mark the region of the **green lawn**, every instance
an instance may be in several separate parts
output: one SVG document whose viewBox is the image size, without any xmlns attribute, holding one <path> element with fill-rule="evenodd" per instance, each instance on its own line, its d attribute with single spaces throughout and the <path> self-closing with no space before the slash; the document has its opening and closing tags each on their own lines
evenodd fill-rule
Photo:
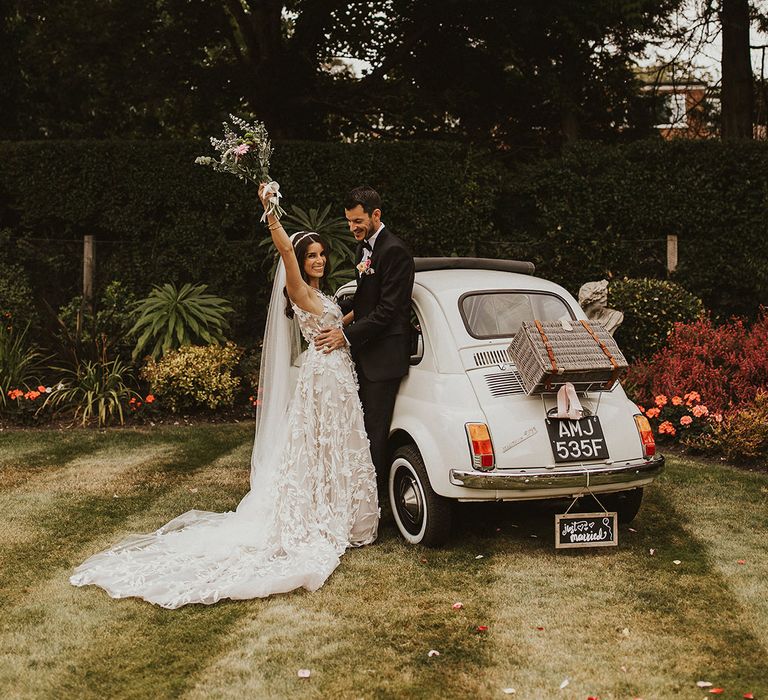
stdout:
<svg viewBox="0 0 768 700">
<path fill-rule="evenodd" d="M 553 550 L 553 509 L 514 505 L 462 506 L 450 547 L 437 551 L 406 547 L 387 522 L 376 545 L 346 553 L 339 568 L 321 591 L 167 611 L 136 600 L 114 601 L 98 588 L 72 588 L 66 580 L 72 568 L 92 553 L 132 532 L 150 531 L 187 509 L 231 510 L 247 488 L 252 425 L 218 425 L 131 431 L 0 431 L 0 625 L 0 697 L 21 698 L 187 697 L 192 698 L 469 698 L 693 698 L 710 697 L 697 680 L 725 689 L 721 698 L 768 697 L 768 473 L 738 470 L 705 460 L 670 458 L 666 474 L 649 490 L 633 531 L 622 527 L 619 549 Z M 298 669 L 311 669 L 308 680 L 297 677 Z"/>
</svg>

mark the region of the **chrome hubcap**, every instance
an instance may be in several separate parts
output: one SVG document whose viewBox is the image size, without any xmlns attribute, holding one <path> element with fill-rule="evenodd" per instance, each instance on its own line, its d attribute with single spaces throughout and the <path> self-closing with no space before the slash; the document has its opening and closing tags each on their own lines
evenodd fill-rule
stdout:
<svg viewBox="0 0 768 700">
<path fill-rule="evenodd" d="M 396 504 L 402 524 L 408 532 L 415 535 L 419 533 L 423 524 L 424 508 L 422 494 L 415 477 L 406 468 L 402 467 L 397 471 L 395 487 Z"/>
</svg>

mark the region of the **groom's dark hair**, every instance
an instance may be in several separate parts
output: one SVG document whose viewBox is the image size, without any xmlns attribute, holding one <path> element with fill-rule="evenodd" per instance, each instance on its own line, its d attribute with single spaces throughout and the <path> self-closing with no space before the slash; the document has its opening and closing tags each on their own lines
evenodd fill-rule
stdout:
<svg viewBox="0 0 768 700">
<path fill-rule="evenodd" d="M 366 185 L 362 185 L 351 190 L 346 197 L 344 204 L 344 209 L 349 210 L 354 209 L 359 204 L 367 214 L 371 215 L 375 209 L 381 209 L 382 204 L 380 195 L 371 187 Z"/>
</svg>

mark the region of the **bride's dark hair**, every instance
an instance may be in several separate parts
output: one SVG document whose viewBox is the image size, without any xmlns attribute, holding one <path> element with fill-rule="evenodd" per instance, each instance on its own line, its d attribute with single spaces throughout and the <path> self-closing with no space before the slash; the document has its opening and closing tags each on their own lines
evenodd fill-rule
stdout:
<svg viewBox="0 0 768 700">
<path fill-rule="evenodd" d="M 294 252 L 298 262 L 301 275 L 305 282 L 309 283 L 309 278 L 305 271 L 304 266 L 308 251 L 309 246 L 313 243 L 320 243 L 322 247 L 322 253 L 327 255 L 327 246 L 319 234 L 313 232 L 301 231 L 293 235 L 293 242 Z M 287 288 L 283 287 L 283 293 L 286 299 L 286 306 L 285 313 L 288 318 L 294 318 L 294 312 L 288 295 Z M 328 268 L 327 263 L 323 275 L 323 280 L 327 274 Z"/>
</svg>

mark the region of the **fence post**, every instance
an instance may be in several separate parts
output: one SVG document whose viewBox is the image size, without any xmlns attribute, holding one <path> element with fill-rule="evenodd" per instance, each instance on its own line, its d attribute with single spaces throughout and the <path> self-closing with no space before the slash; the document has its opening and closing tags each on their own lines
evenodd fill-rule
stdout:
<svg viewBox="0 0 768 700">
<path fill-rule="evenodd" d="M 678 235 L 667 235 L 667 253 L 666 257 L 667 261 L 667 270 L 668 274 L 674 273 L 678 265 Z"/>
<path fill-rule="evenodd" d="M 84 313 L 86 308 L 93 314 L 93 298 L 95 259 L 94 248 L 94 237 L 91 235 L 85 235 L 83 239 L 83 290 L 81 306 L 77 318 L 77 333 L 78 338 L 82 330 Z"/>
</svg>

